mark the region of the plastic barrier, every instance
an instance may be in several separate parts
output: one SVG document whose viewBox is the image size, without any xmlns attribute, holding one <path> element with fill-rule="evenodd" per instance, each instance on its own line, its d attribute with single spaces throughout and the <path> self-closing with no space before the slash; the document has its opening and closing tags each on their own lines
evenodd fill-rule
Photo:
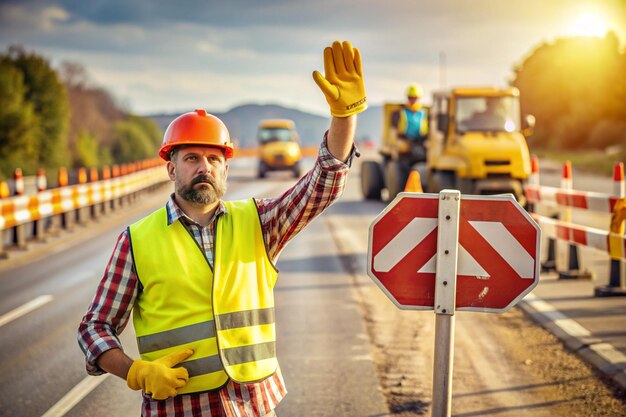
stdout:
<svg viewBox="0 0 626 417">
<path fill-rule="evenodd" d="M 542 216 L 536 213 L 531 214 L 539 223 L 545 236 L 548 237 L 548 255 L 542 266 L 543 270 L 556 270 L 556 239 L 569 242 L 568 271 L 559 271 L 559 278 L 569 278 L 592 277 L 591 271 L 580 271 L 578 249 L 580 245 L 602 250 L 610 256 L 610 277 L 608 286 L 595 288 L 595 296 L 626 296 L 626 240 L 624 236 L 624 219 L 626 215 L 626 206 L 623 163 L 615 164 L 613 177 L 614 187 L 614 195 L 591 192 L 576 191 L 572 189 L 571 165 L 569 161 L 564 164 L 561 188 L 543 186 L 539 185 L 539 175 L 538 164 L 533 156 L 531 176 L 528 183 L 524 188 L 529 207 L 533 210 L 539 204 L 560 208 L 560 214 L 563 218 Z M 572 224 L 571 209 L 592 211 L 602 213 L 613 213 L 610 231 L 605 231 L 595 228 Z"/>
<path fill-rule="evenodd" d="M 120 175 L 119 171 L 111 178 L 109 167 L 103 170 L 103 180 L 97 180 L 98 176 L 91 170 L 91 182 L 87 182 L 87 171 L 83 169 L 78 171 L 78 184 L 68 185 L 68 172 L 63 168 L 58 171 L 58 183 L 62 185 L 57 188 L 46 190 L 44 184 L 45 173 L 38 170 L 37 181 L 37 192 L 27 195 L 17 195 L 10 197 L 0 198 L 0 257 L 7 257 L 6 248 L 10 246 L 20 249 L 27 248 L 27 237 L 42 241 L 46 232 L 57 229 L 70 229 L 74 223 L 82 224 L 124 204 L 132 202 L 140 191 L 148 190 L 170 180 L 159 159 L 145 160 L 142 164 L 124 165 L 127 175 Z M 19 187 L 15 190 L 19 192 Z"/>
</svg>

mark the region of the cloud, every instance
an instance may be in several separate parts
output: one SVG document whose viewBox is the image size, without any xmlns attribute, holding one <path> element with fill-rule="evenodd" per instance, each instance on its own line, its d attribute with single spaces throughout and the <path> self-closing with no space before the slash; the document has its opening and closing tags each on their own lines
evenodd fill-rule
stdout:
<svg viewBox="0 0 626 417">
<path fill-rule="evenodd" d="M 326 114 L 326 105 L 310 78 L 311 71 L 323 68 L 322 49 L 336 39 L 350 39 L 362 52 L 370 102 L 376 103 L 401 94 L 409 82 L 422 82 L 427 92 L 438 88 L 441 76 L 440 55 L 446 56 L 445 78 L 448 84 L 504 84 L 511 75 L 512 67 L 541 42 L 555 37 L 568 26 L 564 16 L 570 16 L 571 0 L 511 0 L 503 1 L 481 0 L 466 1 L 448 0 L 320 0 L 315 2 L 286 0 L 173 1 L 161 0 L 132 2 L 120 0 L 93 0 L 78 2 L 74 0 L 10 0 L 0 3 L 0 48 L 19 43 L 42 54 L 56 63 L 65 60 L 77 61 L 85 65 L 94 80 L 131 105 L 137 112 L 187 108 L 202 100 L 210 110 L 226 110 L 228 106 L 249 101 L 292 104 Z M 626 7 L 621 0 L 607 0 L 603 3 L 618 17 L 626 17 Z M 590 0 L 579 0 L 581 4 L 595 4 Z"/>
</svg>

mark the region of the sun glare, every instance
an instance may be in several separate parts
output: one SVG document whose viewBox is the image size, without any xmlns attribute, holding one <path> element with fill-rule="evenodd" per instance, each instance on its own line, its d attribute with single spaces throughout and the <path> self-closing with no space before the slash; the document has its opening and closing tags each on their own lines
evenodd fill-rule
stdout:
<svg viewBox="0 0 626 417">
<path fill-rule="evenodd" d="M 568 33 L 573 36 L 578 36 L 601 37 L 605 35 L 608 29 L 606 20 L 594 13 L 581 13 L 574 20 L 569 27 Z"/>
</svg>

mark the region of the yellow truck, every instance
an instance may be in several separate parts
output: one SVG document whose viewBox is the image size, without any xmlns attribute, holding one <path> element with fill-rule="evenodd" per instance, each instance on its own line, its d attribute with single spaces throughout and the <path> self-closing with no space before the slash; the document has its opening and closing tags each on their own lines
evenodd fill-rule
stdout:
<svg viewBox="0 0 626 417">
<path fill-rule="evenodd" d="M 520 202 L 524 204 L 522 184 L 530 175 L 530 157 L 525 137 L 533 132 L 534 116 L 520 117 L 519 92 L 516 88 L 466 87 L 434 92 L 429 112 L 429 134 L 425 144 L 426 160 L 408 165 L 407 160 L 401 157 L 402 153 L 394 149 L 401 145 L 391 137 L 390 123 L 385 120 L 381 152 L 384 162 L 365 161 L 362 166 L 361 184 L 364 197 L 370 199 L 380 199 L 382 189 L 386 188 L 389 201 L 398 193 L 402 191 L 411 169 L 417 170 L 422 180 L 424 191 L 436 193 L 444 189 L 457 189 L 466 194 L 486 194 L 513 193 Z M 385 119 L 391 114 L 391 105 L 384 105 Z"/>
<path fill-rule="evenodd" d="M 264 178 L 269 171 L 291 171 L 296 178 L 299 178 L 301 174 L 301 164 L 302 154 L 299 142 L 299 137 L 295 127 L 295 123 L 291 120 L 285 119 L 265 119 L 260 122 L 257 135 L 259 146 L 259 155 L 258 178 Z"/>
</svg>

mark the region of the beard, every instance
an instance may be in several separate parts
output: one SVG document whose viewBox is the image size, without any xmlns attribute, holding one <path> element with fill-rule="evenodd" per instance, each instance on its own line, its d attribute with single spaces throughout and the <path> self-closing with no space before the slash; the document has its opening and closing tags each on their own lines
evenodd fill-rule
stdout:
<svg viewBox="0 0 626 417">
<path fill-rule="evenodd" d="M 225 181 L 216 181 L 213 177 L 200 175 L 191 180 L 190 184 L 182 184 L 177 178 L 176 183 L 177 193 L 185 200 L 189 202 L 201 205 L 206 205 L 214 203 L 223 197 L 226 191 L 226 186 Z M 202 184 L 199 186 L 196 184 Z"/>
</svg>

